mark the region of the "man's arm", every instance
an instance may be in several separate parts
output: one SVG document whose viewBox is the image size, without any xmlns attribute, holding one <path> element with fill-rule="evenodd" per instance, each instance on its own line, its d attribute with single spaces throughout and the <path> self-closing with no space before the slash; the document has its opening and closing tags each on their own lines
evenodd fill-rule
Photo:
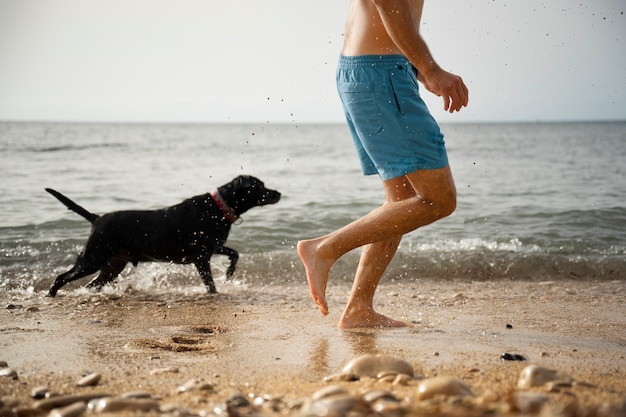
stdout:
<svg viewBox="0 0 626 417">
<path fill-rule="evenodd" d="M 468 90 L 460 77 L 443 70 L 435 61 L 419 31 L 422 10 L 424 4 L 423 0 L 372 0 L 377 9 L 386 31 L 393 42 L 418 70 L 420 80 L 429 91 L 444 99 L 444 110 L 452 112 L 457 111 L 468 104 Z"/>
</svg>

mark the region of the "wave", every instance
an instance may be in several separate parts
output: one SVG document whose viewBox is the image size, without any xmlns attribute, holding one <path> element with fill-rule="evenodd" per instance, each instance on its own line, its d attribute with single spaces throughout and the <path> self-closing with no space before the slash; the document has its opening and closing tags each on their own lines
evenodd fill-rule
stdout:
<svg viewBox="0 0 626 417">
<path fill-rule="evenodd" d="M 540 281 L 573 279 L 588 280 L 626 280 L 626 253 L 573 255 L 547 253 L 536 245 L 527 246 L 517 239 L 506 242 L 495 242 L 478 239 L 466 239 L 458 242 L 448 241 L 402 245 L 385 273 L 384 279 L 398 282 L 436 279 L 477 281 L 492 280 L 536 280 Z M 46 292 L 55 276 L 70 269 L 82 247 L 82 242 L 36 245 L 17 244 L 9 251 L 4 248 L 4 255 L 1 261 L 0 290 L 12 291 L 29 289 L 36 292 Z M 250 253 L 242 252 L 234 280 L 243 285 L 302 285 L 304 281 L 304 269 L 297 256 L 294 247 L 279 251 Z M 114 287 L 123 292 L 129 289 L 148 291 L 180 291 L 189 287 L 202 286 L 200 278 L 194 266 L 162 263 L 145 263 L 135 267 L 129 264 L 119 277 Z M 353 278 L 358 262 L 359 251 L 355 250 L 338 261 L 331 273 L 332 280 L 349 283 Z M 214 255 L 211 266 L 218 283 L 225 280 L 224 275 L 227 265 L 227 258 Z M 85 278 L 67 286 L 67 290 L 82 288 L 91 278 Z"/>
</svg>

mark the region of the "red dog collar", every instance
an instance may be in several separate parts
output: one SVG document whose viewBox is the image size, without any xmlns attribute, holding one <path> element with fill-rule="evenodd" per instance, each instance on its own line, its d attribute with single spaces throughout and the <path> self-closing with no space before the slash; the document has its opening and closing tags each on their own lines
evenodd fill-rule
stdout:
<svg viewBox="0 0 626 417">
<path fill-rule="evenodd" d="M 216 204 L 221 210 L 223 214 L 224 218 L 225 218 L 233 224 L 238 218 L 233 209 L 229 207 L 227 203 L 222 198 L 218 191 L 215 191 L 210 194 L 212 198 Z"/>
</svg>

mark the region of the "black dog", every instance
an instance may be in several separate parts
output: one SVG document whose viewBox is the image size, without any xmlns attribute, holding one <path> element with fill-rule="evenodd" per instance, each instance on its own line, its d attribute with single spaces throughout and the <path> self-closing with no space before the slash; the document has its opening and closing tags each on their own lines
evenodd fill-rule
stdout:
<svg viewBox="0 0 626 417">
<path fill-rule="evenodd" d="M 195 265 L 210 293 L 217 293 L 210 269 L 210 259 L 213 254 L 227 255 L 231 261 L 226 273 L 229 278 L 233 273 L 239 256 L 236 250 L 223 246 L 227 238 L 232 224 L 240 215 L 253 207 L 277 203 L 282 195 L 277 191 L 266 188 L 261 180 L 251 176 L 240 176 L 220 187 L 214 192 L 201 195 L 185 200 L 179 204 L 164 209 L 147 211 L 117 211 L 100 216 L 91 213 L 53 189 L 45 189 L 70 209 L 90 221 L 93 226 L 85 248 L 71 269 L 57 277 L 47 295 L 54 297 L 59 289 L 68 283 L 100 271 L 99 275 L 89 283 L 86 287 L 99 289 L 116 278 L 129 261 L 135 266 L 140 262 L 160 261 Z"/>
</svg>

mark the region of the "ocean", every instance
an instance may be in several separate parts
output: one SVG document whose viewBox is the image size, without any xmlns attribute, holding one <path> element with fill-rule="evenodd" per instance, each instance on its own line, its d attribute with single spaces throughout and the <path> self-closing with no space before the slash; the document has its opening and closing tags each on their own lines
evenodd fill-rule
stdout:
<svg viewBox="0 0 626 417">
<path fill-rule="evenodd" d="M 232 227 L 227 244 L 240 252 L 240 260 L 231 285 L 306 286 L 303 268 L 295 252 L 296 241 L 325 234 L 369 212 L 383 202 L 383 190 L 379 178 L 362 176 L 347 128 L 344 124 L 152 124 L 24 123 L 2 122 L 0 128 L 0 290 L 13 294 L 44 294 L 56 276 L 70 268 L 89 234 L 90 223 L 68 210 L 43 189 L 49 187 L 58 190 L 92 212 L 100 214 L 115 210 L 159 208 L 175 204 L 186 198 L 211 191 L 240 174 L 254 175 L 284 195 L 278 204 L 253 209 L 242 216 L 243 221 Z M 406 235 L 384 278 L 388 282 L 418 281 L 423 279 L 488 280 L 626 280 L 626 122 L 580 122 L 576 123 L 486 123 L 442 125 L 458 193 L 458 208 L 452 216 Z M 109 291 L 204 291 L 195 267 L 152 263 L 127 267 Z M 351 282 L 358 258 L 358 249 L 342 258 L 334 268 L 330 279 Z M 216 255 L 212 263 L 218 291 L 224 284 L 225 258 Z M 70 293 L 83 291 L 88 277 L 62 289 Z"/>
</svg>

